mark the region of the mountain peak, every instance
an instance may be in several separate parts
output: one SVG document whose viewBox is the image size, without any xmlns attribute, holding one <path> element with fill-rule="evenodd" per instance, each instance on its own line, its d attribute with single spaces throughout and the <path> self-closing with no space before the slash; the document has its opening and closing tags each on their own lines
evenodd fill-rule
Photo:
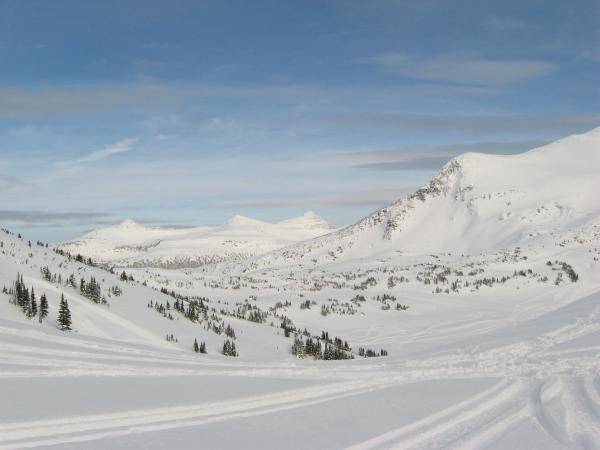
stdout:
<svg viewBox="0 0 600 450">
<path fill-rule="evenodd" d="M 261 225 L 265 224 L 262 221 L 244 216 L 242 215 L 236 214 L 226 221 L 224 225 L 235 226 L 240 226 Z"/>
<path fill-rule="evenodd" d="M 285 227 L 289 227 L 309 229 L 323 228 L 324 229 L 332 229 L 337 228 L 313 211 L 307 211 L 301 216 L 293 218 L 288 219 L 278 222 L 278 225 L 281 225 Z"/>
<path fill-rule="evenodd" d="M 313 220 L 325 220 L 313 211 L 307 211 L 300 217 Z"/>
<path fill-rule="evenodd" d="M 122 222 L 115 226 L 115 228 L 127 229 L 136 228 L 144 228 L 144 226 L 136 222 L 135 220 L 131 219 L 127 219 L 122 221 Z"/>
</svg>

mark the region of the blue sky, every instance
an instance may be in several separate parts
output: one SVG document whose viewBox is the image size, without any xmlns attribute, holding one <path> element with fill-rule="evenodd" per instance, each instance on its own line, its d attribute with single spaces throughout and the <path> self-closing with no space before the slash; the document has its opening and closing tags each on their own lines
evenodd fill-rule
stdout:
<svg viewBox="0 0 600 450">
<path fill-rule="evenodd" d="M 147 224 L 188 226 L 220 223 L 236 213 L 273 221 L 312 210 L 341 225 L 355 220 L 424 183 L 447 160 L 462 152 L 518 153 L 558 137 L 600 126 L 600 3 L 596 1 L 354 1 L 61 1 L 0 0 L 0 224 L 33 237 L 54 242 L 130 217 Z"/>
</svg>

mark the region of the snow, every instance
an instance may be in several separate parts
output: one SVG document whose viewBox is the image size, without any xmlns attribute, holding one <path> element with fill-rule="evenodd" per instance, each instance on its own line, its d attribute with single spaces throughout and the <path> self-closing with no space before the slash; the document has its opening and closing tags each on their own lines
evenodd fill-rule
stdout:
<svg viewBox="0 0 600 450">
<path fill-rule="evenodd" d="M 332 230 L 336 229 L 336 226 L 329 223 L 324 219 L 311 210 L 299 217 L 287 219 L 278 222 L 278 225 L 287 228 L 294 229 L 313 230 L 317 230 L 320 232 L 323 230 Z"/>
<path fill-rule="evenodd" d="M 310 253 L 310 259 L 316 259 L 321 263 L 334 260 L 373 257 L 381 252 L 434 253 L 447 252 L 474 253 L 525 243 L 531 235 L 546 233 L 555 228 L 565 230 L 597 218 L 600 207 L 598 172 L 600 165 L 600 132 L 598 128 L 586 134 L 571 136 L 520 155 L 496 155 L 469 153 L 454 158 L 422 189 L 371 215 L 350 226 L 307 243 L 301 243 L 270 253 L 256 263 L 266 266 L 285 264 L 286 260 L 300 261 Z"/>
<path fill-rule="evenodd" d="M 600 221 L 599 176 L 600 128 L 513 157 L 466 154 L 448 163 L 422 190 L 344 229 L 335 229 L 313 213 L 274 224 L 236 216 L 222 226 L 181 230 L 148 228 L 131 221 L 93 232 L 61 247 L 104 258 L 105 266 L 90 267 L 10 234 L 0 233 L 0 286 L 10 287 L 20 272 L 27 286 L 47 295 L 51 313 L 43 323 L 27 318 L 5 293 L 0 296 L 0 449 L 21 448 L 107 449 L 120 448 L 356 448 L 533 449 L 600 448 Z M 356 359 L 331 361 L 295 357 L 290 351 L 293 340 L 280 327 L 284 316 L 316 336 L 323 330 L 348 342 Z M 203 296 L 213 322 L 234 327 L 239 358 L 219 354 L 226 336 L 171 309 L 172 320 L 147 304 L 174 302 L 161 288 L 186 296 Z M 187 256 L 212 254 L 227 240 L 236 240 L 244 255 L 196 265 L 168 265 L 188 248 Z M 95 276 L 109 305 L 95 304 L 64 282 L 73 273 L 76 280 Z M 55 321 L 61 293 L 68 299 L 73 319 L 73 332 L 60 332 Z M 358 347 L 388 351 L 388 357 L 358 357 Z M 106 268 L 122 266 L 136 281 L 124 281 Z M 64 281 L 46 281 L 39 271 L 45 265 Z M 262 311 L 267 317 L 263 324 L 248 320 L 248 311 Z M 193 339 L 207 343 L 207 355 L 192 352 Z M 108 295 L 115 285 L 123 295 Z M 172 333 L 178 342 L 164 339 Z"/>
<path fill-rule="evenodd" d="M 164 228 L 149 228 L 130 220 L 126 220 L 114 226 L 95 230 L 75 240 L 63 243 L 58 247 L 73 254 L 81 254 L 103 263 L 109 263 L 122 267 L 165 267 L 174 268 L 197 267 L 216 262 L 244 259 L 269 250 L 274 250 L 290 244 L 319 236 L 332 231 L 335 227 L 314 213 L 310 212 L 298 218 L 288 219 L 276 224 L 253 219 L 239 215 L 234 215 L 221 226 L 211 227 L 198 227 L 182 229 Z"/>
</svg>

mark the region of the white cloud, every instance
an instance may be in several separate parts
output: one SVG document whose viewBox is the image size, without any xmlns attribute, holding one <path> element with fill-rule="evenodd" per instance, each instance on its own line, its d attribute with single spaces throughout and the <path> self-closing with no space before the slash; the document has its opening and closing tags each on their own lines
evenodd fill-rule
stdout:
<svg viewBox="0 0 600 450">
<path fill-rule="evenodd" d="M 443 55 L 431 58 L 416 58 L 400 53 L 391 52 L 358 59 L 357 63 L 377 66 L 386 71 L 407 77 L 422 80 L 484 86 L 493 85 L 511 84 L 525 81 L 529 79 L 547 75 L 555 71 L 558 67 L 552 62 L 537 60 L 499 60 L 470 55 Z"/>
<path fill-rule="evenodd" d="M 101 161 L 113 155 L 127 152 L 131 150 L 134 143 L 138 142 L 138 138 L 126 138 L 104 148 L 72 161 L 66 161 L 57 163 L 58 166 L 71 166 L 93 162 Z"/>
<path fill-rule="evenodd" d="M 128 138 L 120 141 L 101 150 L 93 152 L 86 156 L 81 158 L 76 161 L 78 163 L 84 163 L 97 161 L 102 160 L 108 157 L 113 155 L 130 151 L 132 146 L 139 139 L 135 138 Z"/>
<path fill-rule="evenodd" d="M 4 222 L 29 224 L 52 223 L 56 223 L 63 224 L 72 222 L 81 223 L 86 223 L 90 222 L 95 223 L 98 219 L 107 217 L 109 214 L 101 212 L 66 212 L 27 210 L 0 210 L 0 220 Z"/>
</svg>

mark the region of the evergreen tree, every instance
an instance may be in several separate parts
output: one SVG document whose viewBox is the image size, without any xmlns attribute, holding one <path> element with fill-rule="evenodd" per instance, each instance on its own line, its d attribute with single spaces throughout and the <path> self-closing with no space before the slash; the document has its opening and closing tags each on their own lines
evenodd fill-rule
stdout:
<svg viewBox="0 0 600 450">
<path fill-rule="evenodd" d="M 206 349 L 206 345 L 204 341 L 202 342 L 201 343 L 199 348 L 199 352 L 205 354 L 207 353 Z"/>
<path fill-rule="evenodd" d="M 236 337 L 234 329 L 228 324 L 225 330 L 225 332 L 226 336 L 231 337 L 229 338 L 235 339 Z"/>
<path fill-rule="evenodd" d="M 231 351 L 231 344 L 229 340 L 226 340 L 223 345 L 222 354 L 228 356 L 230 355 Z"/>
<path fill-rule="evenodd" d="M 20 306 L 21 302 L 22 292 L 22 288 L 20 274 L 17 274 L 17 279 L 14 285 L 13 295 L 12 302 L 14 304 Z"/>
<path fill-rule="evenodd" d="M 194 352 L 198 353 L 199 351 L 199 346 L 197 340 L 197 339 L 194 340 L 194 344 L 193 346 Z"/>
<path fill-rule="evenodd" d="M 30 302 L 29 317 L 31 318 L 35 317 L 38 313 L 38 309 L 35 295 L 33 287 L 32 286 L 31 293 Z"/>
<path fill-rule="evenodd" d="M 306 349 L 305 348 L 304 342 L 299 338 L 295 338 L 294 344 L 292 346 L 292 354 L 297 356 L 301 358 L 304 357 Z"/>
<path fill-rule="evenodd" d="M 21 306 L 23 313 L 29 316 L 30 308 L 30 298 L 29 289 L 25 288 L 24 288 L 22 292 L 23 292 L 22 300 L 21 302 Z"/>
<path fill-rule="evenodd" d="M 102 292 L 100 284 L 96 281 L 94 277 L 90 277 L 90 280 L 87 282 L 82 278 L 80 282 L 80 293 L 84 296 L 91 300 L 95 303 L 100 304 L 105 304 L 107 303 L 106 299 L 102 296 Z"/>
<path fill-rule="evenodd" d="M 226 356 L 230 356 L 237 357 L 238 355 L 235 345 L 235 343 L 228 340 L 226 340 L 223 345 L 222 354 Z"/>
<path fill-rule="evenodd" d="M 60 329 L 64 331 L 71 331 L 71 315 L 68 304 L 63 294 L 62 293 L 59 307 L 58 320 L 58 324 Z"/>
<path fill-rule="evenodd" d="M 45 294 L 43 294 L 40 298 L 39 318 L 39 322 L 42 323 L 44 318 L 47 317 L 48 313 L 48 302 Z"/>
<path fill-rule="evenodd" d="M 42 274 L 43 278 L 48 281 L 51 281 L 52 277 L 52 275 L 48 267 L 46 266 L 45 266 L 40 269 Z"/>
</svg>

